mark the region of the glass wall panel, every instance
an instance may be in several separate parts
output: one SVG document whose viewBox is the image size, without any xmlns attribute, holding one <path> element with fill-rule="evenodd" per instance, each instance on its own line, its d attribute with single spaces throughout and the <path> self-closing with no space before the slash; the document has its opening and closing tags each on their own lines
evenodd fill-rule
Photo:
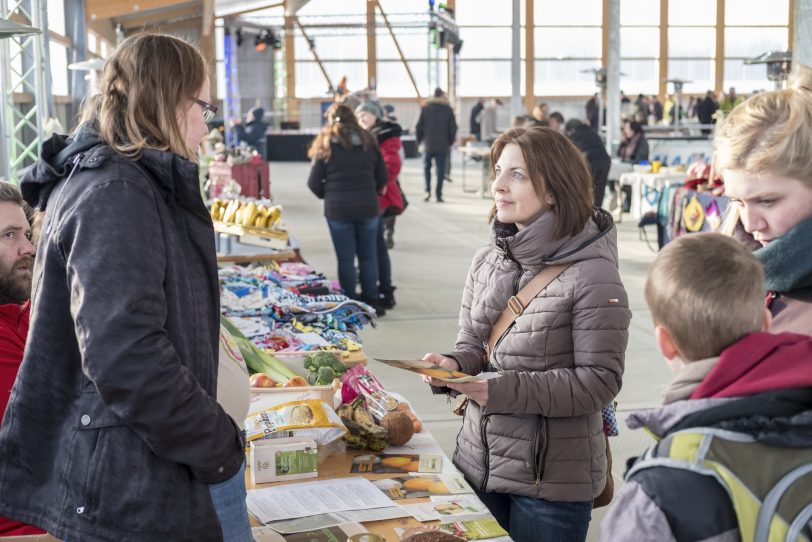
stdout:
<svg viewBox="0 0 812 542">
<path fill-rule="evenodd" d="M 660 2 L 656 0 L 620 0 L 620 25 L 651 25 L 655 26 L 659 25 L 660 19 Z"/>
<path fill-rule="evenodd" d="M 751 58 L 769 51 L 786 51 L 788 42 L 788 28 L 725 28 L 725 58 Z"/>
<path fill-rule="evenodd" d="M 378 86 L 377 91 L 379 96 L 388 97 L 415 97 L 416 95 L 403 64 L 399 61 L 383 61 L 378 63 L 377 71 L 378 75 Z M 428 72 L 428 65 L 426 61 L 417 61 L 413 60 L 408 63 L 423 98 L 429 96 L 433 89 L 429 89 L 427 80 Z M 443 63 L 440 68 L 440 88 L 447 89 L 447 72 Z"/>
<path fill-rule="evenodd" d="M 599 67 L 600 62 L 592 60 L 575 61 L 567 60 L 560 61 L 556 60 L 536 60 L 535 65 L 535 72 L 534 91 L 537 96 L 554 95 L 585 95 L 594 93 L 596 89 L 594 82 L 594 75 L 590 73 L 582 73 L 583 70 Z"/>
<path fill-rule="evenodd" d="M 367 43 L 365 34 L 346 31 L 346 35 L 314 35 L 310 37 L 314 42 L 317 54 L 321 60 L 367 60 Z M 297 31 L 295 39 L 295 48 L 297 60 L 313 60 L 308 43 Z M 249 43 L 253 47 L 253 40 Z"/>
<path fill-rule="evenodd" d="M 469 25 L 479 25 L 510 26 L 512 22 L 512 2 L 505 0 L 462 0 L 456 3 L 456 20 L 457 24 L 462 26 Z M 428 4 L 421 2 L 417 2 L 416 5 L 426 6 Z"/>
<path fill-rule="evenodd" d="M 766 67 L 764 64 L 752 65 L 745 65 L 742 60 L 725 60 L 725 66 L 724 89 L 726 93 L 730 87 L 735 87 L 739 94 L 748 94 L 757 90 L 770 90 L 774 88 L 774 83 L 768 80 L 766 74 Z"/>
<path fill-rule="evenodd" d="M 419 32 L 415 30 L 404 30 L 396 32 L 396 36 L 401 49 L 407 58 L 426 58 L 428 47 L 428 36 L 427 32 Z M 388 31 L 382 31 L 378 30 L 376 41 L 377 56 L 379 60 L 393 59 L 399 60 L 400 58 L 392 38 Z M 466 42 L 464 49 L 470 44 Z"/>
<path fill-rule="evenodd" d="M 668 53 L 670 58 L 715 58 L 715 43 L 716 35 L 715 28 L 700 27 L 688 28 L 677 28 L 671 27 L 668 31 Z"/>
<path fill-rule="evenodd" d="M 685 84 L 683 88 L 683 93 L 703 93 L 714 88 L 715 63 L 713 59 L 703 60 L 692 60 L 670 59 L 668 65 L 668 79 L 680 79 L 691 82 Z M 667 90 L 669 93 L 673 92 L 673 85 L 668 83 Z"/>
<path fill-rule="evenodd" d="M 461 96 L 509 96 L 511 92 L 511 62 L 506 60 L 497 61 L 469 61 L 459 64 L 459 90 Z"/>
<path fill-rule="evenodd" d="M 621 59 L 621 72 L 626 75 L 621 75 L 620 85 L 624 92 L 629 96 L 640 93 L 649 94 L 655 94 L 658 92 L 659 64 L 659 60 L 625 60 Z"/>
<path fill-rule="evenodd" d="M 602 0 L 568 0 L 564 2 L 557 0 L 536 0 L 534 4 L 534 17 L 536 25 L 554 26 L 565 25 L 579 26 L 602 25 Z"/>
<path fill-rule="evenodd" d="M 725 24 L 733 26 L 740 25 L 746 26 L 749 25 L 755 26 L 774 25 L 787 25 L 789 21 L 789 4 L 787 0 L 772 0 L 768 1 L 760 0 L 725 0 Z"/>
<path fill-rule="evenodd" d="M 510 59 L 512 46 L 512 29 L 509 27 L 494 27 L 490 28 L 472 27 L 460 27 L 460 37 L 464 43 L 460 53 L 461 60 L 470 59 Z"/>
<path fill-rule="evenodd" d="M 53 95 L 65 96 L 69 95 L 67 60 L 67 51 L 66 47 L 51 40 L 49 44 L 50 68 L 51 72 L 52 86 L 51 90 Z"/>
<path fill-rule="evenodd" d="M 536 58 L 564 59 L 569 58 L 591 58 L 600 59 L 602 51 L 602 32 L 600 27 L 570 27 L 564 28 L 536 27 L 534 45 Z"/>
<path fill-rule="evenodd" d="M 644 58 L 659 58 L 659 29 L 656 27 L 621 27 L 620 31 L 621 57 Z"/>
<path fill-rule="evenodd" d="M 669 25 L 674 25 L 678 26 L 682 25 L 689 26 L 716 25 L 716 0 L 685 0 L 673 1 L 669 1 Z"/>
<path fill-rule="evenodd" d="M 64 5 L 65 0 L 47 0 L 47 11 L 48 29 L 61 35 L 66 35 L 66 23 Z"/>
</svg>

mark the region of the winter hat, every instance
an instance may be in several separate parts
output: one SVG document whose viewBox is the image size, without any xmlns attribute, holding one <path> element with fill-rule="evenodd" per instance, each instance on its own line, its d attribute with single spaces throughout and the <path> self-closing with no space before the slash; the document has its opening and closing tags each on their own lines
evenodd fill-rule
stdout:
<svg viewBox="0 0 812 542">
<path fill-rule="evenodd" d="M 362 112 L 366 112 L 371 114 L 377 119 L 383 118 L 383 112 L 380 106 L 376 103 L 371 101 L 367 101 L 358 106 L 355 110 L 355 114 L 357 115 Z"/>
</svg>

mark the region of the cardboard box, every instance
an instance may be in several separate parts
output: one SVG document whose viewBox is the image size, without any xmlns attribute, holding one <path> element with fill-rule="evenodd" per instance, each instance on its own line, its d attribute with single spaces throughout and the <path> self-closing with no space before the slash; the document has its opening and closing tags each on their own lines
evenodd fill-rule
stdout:
<svg viewBox="0 0 812 542">
<path fill-rule="evenodd" d="M 252 484 L 256 484 L 308 478 L 314 478 L 318 476 L 318 450 L 316 442 L 311 439 L 289 437 L 255 441 L 250 443 L 250 452 L 249 456 Z"/>
</svg>

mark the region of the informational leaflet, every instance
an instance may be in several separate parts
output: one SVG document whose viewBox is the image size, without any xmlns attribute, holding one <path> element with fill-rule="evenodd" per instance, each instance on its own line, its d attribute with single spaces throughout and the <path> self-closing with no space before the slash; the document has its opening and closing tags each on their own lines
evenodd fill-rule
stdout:
<svg viewBox="0 0 812 542">
<path fill-rule="evenodd" d="M 411 472 L 428 473 L 442 473 L 443 454 L 359 454 L 354 457 L 351 472 L 356 473 L 397 473 L 406 474 Z"/>
<path fill-rule="evenodd" d="M 402 507 L 396 506 L 363 510 L 358 510 L 326 514 L 272 522 L 267 524 L 268 528 L 283 534 L 303 532 L 309 529 L 326 528 L 351 522 L 360 523 L 408 517 L 410 515 Z"/>
<path fill-rule="evenodd" d="M 417 520 L 423 522 L 440 520 L 445 521 L 460 521 L 491 516 L 486 506 L 473 496 L 436 496 L 431 498 L 431 502 L 401 505 L 404 510 Z"/>
<path fill-rule="evenodd" d="M 447 382 L 455 383 L 474 382 L 478 382 L 483 380 L 482 375 L 472 376 L 459 371 L 455 371 L 425 360 L 410 359 L 403 359 L 399 360 L 374 358 L 379 362 L 383 363 L 390 366 L 406 370 Z"/>
<path fill-rule="evenodd" d="M 440 530 L 444 531 L 463 538 L 466 540 L 487 540 L 500 537 L 508 536 L 508 534 L 498 523 L 494 518 L 481 519 L 464 521 L 455 521 L 440 525 Z"/>
<path fill-rule="evenodd" d="M 393 500 L 410 499 L 415 498 L 430 497 L 434 495 L 451 495 L 473 493 L 472 489 L 465 481 L 462 475 L 458 473 L 433 475 L 425 474 L 406 476 L 376 480 L 371 482 L 387 496 Z"/>
<path fill-rule="evenodd" d="M 249 491 L 246 501 L 250 512 L 262 523 L 285 519 L 306 517 L 331 512 L 392 507 L 391 501 L 367 479 L 354 477 L 292 484 Z"/>
<path fill-rule="evenodd" d="M 326 527 L 321 527 L 310 525 L 295 533 L 291 533 L 281 534 L 268 527 L 256 527 L 252 528 L 252 535 L 255 542 L 328 542 L 343 541 L 347 539 L 352 535 L 367 532 L 365 528 L 359 523 L 342 523 L 344 524 Z"/>
</svg>

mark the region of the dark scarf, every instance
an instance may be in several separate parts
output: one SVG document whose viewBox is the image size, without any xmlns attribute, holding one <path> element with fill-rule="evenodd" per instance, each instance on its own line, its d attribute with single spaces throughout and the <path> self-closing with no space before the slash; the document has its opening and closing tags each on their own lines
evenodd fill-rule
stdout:
<svg viewBox="0 0 812 542">
<path fill-rule="evenodd" d="M 763 265 L 765 273 L 765 285 L 767 290 L 785 293 L 793 291 L 812 288 L 812 243 L 812 218 L 808 218 L 797 225 L 780 237 L 754 252 Z"/>
</svg>

